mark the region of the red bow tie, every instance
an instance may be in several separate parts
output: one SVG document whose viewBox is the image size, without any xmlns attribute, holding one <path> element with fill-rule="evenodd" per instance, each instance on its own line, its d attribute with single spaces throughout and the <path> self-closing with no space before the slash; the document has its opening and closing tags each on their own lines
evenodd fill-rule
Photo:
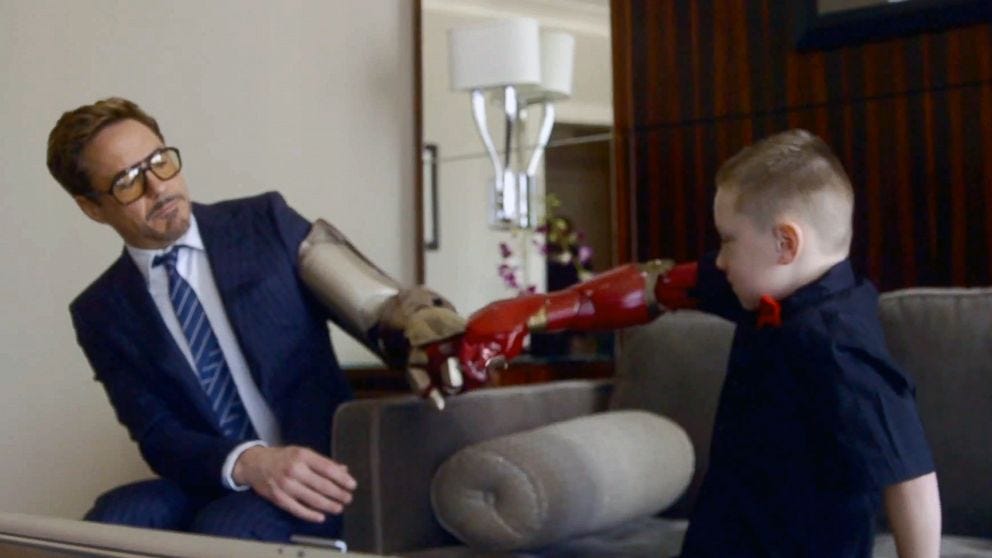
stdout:
<svg viewBox="0 0 992 558">
<path fill-rule="evenodd" d="M 778 327 L 782 325 L 781 310 L 781 306 L 778 301 L 768 295 L 763 295 L 760 300 L 757 310 L 757 315 L 756 324 L 759 329 L 766 326 L 774 327 Z"/>
</svg>

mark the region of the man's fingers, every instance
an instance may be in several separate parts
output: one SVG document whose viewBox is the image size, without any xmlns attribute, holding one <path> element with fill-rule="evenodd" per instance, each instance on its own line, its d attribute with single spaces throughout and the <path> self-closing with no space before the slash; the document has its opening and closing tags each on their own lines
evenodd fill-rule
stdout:
<svg viewBox="0 0 992 558">
<path fill-rule="evenodd" d="M 307 507 L 290 494 L 282 489 L 277 489 L 272 495 L 271 500 L 279 507 L 298 518 L 314 523 L 322 523 L 326 517 L 324 514 Z"/>
<path fill-rule="evenodd" d="M 263 448 L 267 451 L 254 457 L 250 484 L 259 494 L 290 514 L 305 521 L 319 523 L 325 521 L 326 513 L 339 514 L 352 499 L 351 492 L 358 485 L 348 472 L 346 467 L 310 449 L 296 446 L 279 448 Z"/>
<path fill-rule="evenodd" d="M 309 463 L 295 471 L 293 475 L 284 479 L 275 490 L 275 503 L 296 517 L 307 521 L 319 523 L 325 521 L 326 513 L 340 514 L 352 498 L 350 492 L 356 485 L 354 479 L 342 467 L 326 459 L 330 466 L 321 462 Z M 312 455 L 319 460 L 326 460 L 317 454 Z M 313 466 L 320 468 L 320 472 L 313 470 Z M 329 474 L 332 478 L 324 476 Z"/>
<path fill-rule="evenodd" d="M 430 401 L 437 410 L 443 410 L 445 405 L 443 396 L 426 370 L 418 367 L 409 367 L 407 370 L 407 379 L 413 393 Z"/>
<path fill-rule="evenodd" d="M 320 502 L 313 506 L 320 510 L 327 511 L 334 513 L 340 513 L 342 506 L 350 503 L 352 499 L 351 490 L 354 490 L 354 480 L 347 476 L 343 478 L 329 478 L 316 471 L 311 471 L 297 479 L 302 486 L 316 493 L 325 498 L 338 504 L 336 509 L 329 509 Z M 347 480 L 351 480 L 350 485 Z"/>
<path fill-rule="evenodd" d="M 286 484 L 286 493 L 293 499 L 308 509 L 321 514 L 325 513 L 340 514 L 343 510 L 343 502 L 337 501 L 328 495 L 310 486 L 307 482 L 296 479 Z M 341 490 L 336 488 L 332 491 L 342 494 L 346 494 Z"/>
<path fill-rule="evenodd" d="M 464 386 L 464 380 L 461 372 L 459 363 L 457 357 L 448 357 L 441 366 L 441 376 L 442 386 L 446 393 L 451 394 L 456 394 L 462 390 Z"/>
<path fill-rule="evenodd" d="M 310 452 L 308 456 L 307 463 L 312 472 L 329 481 L 338 487 L 350 493 L 357 487 L 357 483 L 353 477 L 348 473 L 347 467 L 314 452 Z"/>
<path fill-rule="evenodd" d="M 426 396 L 427 392 L 431 389 L 432 385 L 431 379 L 428 373 L 424 368 L 418 367 L 409 367 L 407 370 L 407 379 L 411 389 L 414 393 L 422 397 Z"/>
<path fill-rule="evenodd" d="M 443 397 L 440 392 L 437 388 L 433 388 L 428 392 L 427 396 L 432 405 L 439 411 L 443 411 L 445 407 L 445 402 Z"/>
</svg>

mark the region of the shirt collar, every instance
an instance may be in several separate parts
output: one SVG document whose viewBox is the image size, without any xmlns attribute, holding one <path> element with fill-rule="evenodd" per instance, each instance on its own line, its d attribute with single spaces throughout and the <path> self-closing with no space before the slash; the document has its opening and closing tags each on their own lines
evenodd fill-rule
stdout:
<svg viewBox="0 0 992 558">
<path fill-rule="evenodd" d="M 135 247 L 130 245 L 126 245 L 126 249 L 138 268 L 145 280 L 147 285 L 151 273 L 152 263 L 155 257 L 168 251 L 176 246 L 183 246 L 201 251 L 205 250 L 198 228 L 195 216 L 190 212 L 190 223 L 186 232 L 173 243 L 164 248 L 158 249 L 144 249 Z"/>
<path fill-rule="evenodd" d="M 800 288 L 780 302 L 784 312 L 791 314 L 805 307 L 816 303 L 835 294 L 853 287 L 856 283 L 856 278 L 849 259 L 845 259 L 832 267 L 820 278 Z"/>
<path fill-rule="evenodd" d="M 800 311 L 805 307 L 813 305 L 835 294 L 855 286 L 856 280 L 849 260 L 845 259 L 831 267 L 825 274 L 818 279 L 800 288 L 783 300 L 777 300 L 768 295 L 762 296 L 754 313 L 755 317 L 755 323 L 758 328 L 767 327 L 780 327 L 784 318 Z"/>
</svg>

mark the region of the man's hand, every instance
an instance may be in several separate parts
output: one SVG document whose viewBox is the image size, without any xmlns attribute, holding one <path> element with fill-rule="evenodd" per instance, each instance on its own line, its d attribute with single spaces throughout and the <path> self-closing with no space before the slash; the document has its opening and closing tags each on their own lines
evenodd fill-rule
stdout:
<svg viewBox="0 0 992 558">
<path fill-rule="evenodd" d="M 437 409 L 444 409 L 444 394 L 453 394 L 461 391 L 461 376 L 457 368 L 452 369 L 452 373 L 442 374 L 442 370 L 448 370 L 446 362 L 448 355 L 455 353 L 448 348 L 460 337 L 464 329 L 465 321 L 448 301 L 439 295 L 422 286 L 401 290 L 382 305 L 377 325 L 380 352 L 389 366 L 394 369 L 403 369 L 414 393 L 430 401 Z"/>
<path fill-rule="evenodd" d="M 463 322 L 458 329 L 458 334 L 423 343 L 411 343 L 414 347 L 410 354 L 408 377 L 415 392 L 430 399 L 440 410 L 445 405 L 441 394 L 452 395 L 487 385 L 497 373 L 506 367 L 508 361 L 521 352 L 524 340 L 529 331 L 529 321 L 543 306 L 544 296 L 516 297 L 494 302 L 472 315 L 467 324 Z"/>
<path fill-rule="evenodd" d="M 357 485 L 344 466 L 309 449 L 295 446 L 281 447 L 256 446 L 248 449 L 237 459 L 232 476 L 235 482 L 248 485 L 257 493 L 282 509 L 301 519 L 316 523 L 324 522 L 326 513 L 339 514 L 352 499 L 352 493 Z"/>
</svg>

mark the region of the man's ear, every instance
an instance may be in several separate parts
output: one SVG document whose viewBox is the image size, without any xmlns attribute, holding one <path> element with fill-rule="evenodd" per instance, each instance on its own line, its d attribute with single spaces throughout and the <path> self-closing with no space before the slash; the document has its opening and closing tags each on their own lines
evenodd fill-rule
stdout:
<svg viewBox="0 0 992 558">
<path fill-rule="evenodd" d="M 91 219 L 99 223 L 106 224 L 106 219 L 103 213 L 103 207 L 91 198 L 83 195 L 78 195 L 73 198 L 81 210 Z"/>
<path fill-rule="evenodd" d="M 796 222 L 786 221 L 776 225 L 774 229 L 774 233 L 779 264 L 791 264 L 798 256 L 803 246 L 804 240 L 802 230 Z"/>
</svg>

